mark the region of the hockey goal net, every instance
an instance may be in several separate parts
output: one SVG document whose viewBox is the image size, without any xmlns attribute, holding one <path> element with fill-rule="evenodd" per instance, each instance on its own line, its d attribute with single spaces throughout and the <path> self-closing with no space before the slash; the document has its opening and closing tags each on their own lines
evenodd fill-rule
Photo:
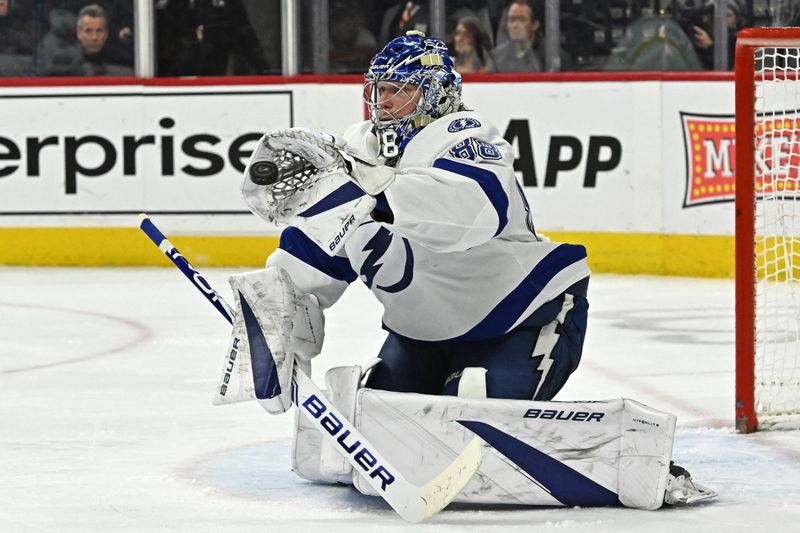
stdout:
<svg viewBox="0 0 800 533">
<path fill-rule="evenodd" d="M 749 432 L 762 428 L 780 426 L 798 427 L 800 411 L 800 28 L 749 28 L 739 33 L 736 49 L 736 413 L 736 431 Z"/>
</svg>

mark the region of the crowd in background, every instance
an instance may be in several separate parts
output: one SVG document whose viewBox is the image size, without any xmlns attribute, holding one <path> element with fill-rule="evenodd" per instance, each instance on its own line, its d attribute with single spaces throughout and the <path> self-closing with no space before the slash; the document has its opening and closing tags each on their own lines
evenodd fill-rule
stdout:
<svg viewBox="0 0 800 533">
<path fill-rule="evenodd" d="M 713 69 L 716 47 L 724 47 L 728 68 L 732 68 L 736 32 L 744 26 L 800 25 L 800 0 L 728 0 L 726 12 L 727 42 L 714 43 L 714 0 L 559 0 L 556 61 L 546 59 L 544 0 L 447 0 L 444 4 L 444 28 L 439 37 L 448 42 L 459 72 L 538 72 L 547 70 L 578 71 L 617 70 L 688 70 Z M 0 0 L 0 77 L 134 75 L 134 0 Z M 153 0 L 156 76 L 264 75 L 281 73 L 281 0 Z M 327 73 L 364 73 L 371 57 L 390 39 L 413 29 L 432 34 L 430 3 L 392 0 L 327 0 Z M 316 72 L 312 49 L 314 0 L 300 0 L 300 73 Z"/>
<path fill-rule="evenodd" d="M 4 76 L 101 76 L 106 75 L 129 76 L 134 74 L 133 63 L 133 13 L 131 1 L 39 0 L 0 0 L 0 73 Z"/>
</svg>

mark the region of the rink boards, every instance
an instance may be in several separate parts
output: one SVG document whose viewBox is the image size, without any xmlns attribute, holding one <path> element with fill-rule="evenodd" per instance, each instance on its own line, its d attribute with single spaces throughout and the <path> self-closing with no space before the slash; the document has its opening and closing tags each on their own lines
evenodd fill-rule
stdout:
<svg viewBox="0 0 800 533">
<path fill-rule="evenodd" d="M 147 210 L 197 265 L 259 265 L 276 245 L 279 230 L 251 216 L 238 196 L 242 170 L 260 132 L 300 125 L 340 134 L 349 124 L 365 117 L 359 77 L 297 78 L 290 79 L 254 78 L 195 80 L 114 80 L 104 85 L 75 86 L 49 80 L 36 86 L 10 81 L 0 88 L 0 232 L 0 264 L 132 265 L 161 263 L 135 229 L 136 214 Z M 728 277 L 733 272 L 734 88 L 731 75 L 645 74 L 632 75 L 531 75 L 523 81 L 509 76 L 466 78 L 464 101 L 494 123 L 517 152 L 516 170 L 531 204 L 537 229 L 554 239 L 585 243 L 594 271 Z"/>
</svg>

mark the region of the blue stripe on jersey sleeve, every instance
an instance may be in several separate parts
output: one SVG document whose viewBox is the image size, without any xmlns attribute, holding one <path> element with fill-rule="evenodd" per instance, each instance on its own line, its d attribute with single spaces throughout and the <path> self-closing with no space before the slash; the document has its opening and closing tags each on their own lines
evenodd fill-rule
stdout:
<svg viewBox="0 0 800 533">
<path fill-rule="evenodd" d="M 522 315 L 534 299 L 551 280 L 562 270 L 580 260 L 586 258 L 585 248 L 580 245 L 562 244 L 553 250 L 541 261 L 535 266 L 528 276 L 493 309 L 487 315 L 483 320 L 466 333 L 452 340 L 465 341 L 481 340 L 500 336 L 507 332 L 511 327 Z"/>
<path fill-rule="evenodd" d="M 289 226 L 281 233 L 279 248 L 312 267 L 335 279 L 351 283 L 356 279 L 357 275 L 346 258 L 336 256 L 331 257 L 299 229 Z"/>
<path fill-rule="evenodd" d="M 308 218 L 332 209 L 365 195 L 364 191 L 359 188 L 354 182 L 347 182 L 326 196 L 309 208 L 297 215 Z"/>
<path fill-rule="evenodd" d="M 498 228 L 494 236 L 499 234 L 506 226 L 508 222 L 508 216 L 509 200 L 497 176 L 492 172 L 483 168 L 458 162 L 450 159 L 440 158 L 433 162 L 433 167 L 452 172 L 471 179 L 477 182 L 485 194 L 496 211 L 499 219 Z"/>
</svg>

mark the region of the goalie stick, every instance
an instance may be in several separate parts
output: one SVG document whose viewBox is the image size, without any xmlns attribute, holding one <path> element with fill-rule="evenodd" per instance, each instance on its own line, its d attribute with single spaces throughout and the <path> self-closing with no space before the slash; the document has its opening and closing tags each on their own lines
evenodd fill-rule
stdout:
<svg viewBox="0 0 800 533">
<path fill-rule="evenodd" d="M 293 371 L 293 402 L 320 431 L 322 437 L 333 442 L 334 446 L 392 508 L 406 521 L 417 523 L 437 513 L 451 502 L 467 484 L 479 467 L 482 459 L 479 439 L 475 436 L 451 464 L 426 484 L 418 486 L 410 482 L 380 454 L 348 420 L 335 408 L 309 376 L 295 365 Z M 138 226 L 230 323 L 233 323 L 235 313 L 222 297 L 172 244 L 145 214 L 139 214 Z"/>
</svg>

